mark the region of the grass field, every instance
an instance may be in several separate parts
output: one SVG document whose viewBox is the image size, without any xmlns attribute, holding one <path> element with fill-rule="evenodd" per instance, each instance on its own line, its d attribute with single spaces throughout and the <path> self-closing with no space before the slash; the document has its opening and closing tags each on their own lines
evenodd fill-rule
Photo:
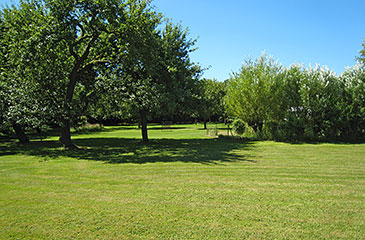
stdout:
<svg viewBox="0 0 365 240">
<path fill-rule="evenodd" d="M 151 142 L 147 144 L 140 143 L 140 132 L 134 127 L 108 127 L 101 131 L 91 131 L 73 136 L 74 142 L 84 150 L 66 151 L 60 148 L 56 136 L 24 146 L 5 141 L 0 142 L 0 239 L 365 239 L 365 144 L 295 144 L 259 141 L 255 142 L 227 138 L 207 138 L 205 130 L 199 129 L 200 125 L 176 125 L 169 129 L 162 129 L 157 125 L 148 130 Z"/>
</svg>

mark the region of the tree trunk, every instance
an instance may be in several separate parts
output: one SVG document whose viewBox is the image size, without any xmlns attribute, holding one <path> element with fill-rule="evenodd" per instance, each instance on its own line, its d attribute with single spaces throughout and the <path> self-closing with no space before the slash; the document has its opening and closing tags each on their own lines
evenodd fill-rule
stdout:
<svg viewBox="0 0 365 240">
<path fill-rule="evenodd" d="M 207 122 L 208 121 L 204 120 L 204 129 L 207 129 Z"/>
<path fill-rule="evenodd" d="M 149 140 L 148 141 L 147 125 L 147 114 L 146 110 L 141 110 L 140 113 L 141 122 L 141 126 L 142 136 L 143 142 L 148 142 Z"/>
<path fill-rule="evenodd" d="M 63 124 L 63 128 L 62 126 L 61 131 L 60 141 L 63 147 L 67 148 L 68 149 L 77 149 L 77 147 L 72 143 L 71 136 L 71 130 L 70 124 L 68 120 L 65 120 Z"/>
<path fill-rule="evenodd" d="M 260 133 L 262 133 L 263 127 L 263 123 L 258 123 L 258 129 Z"/>
<path fill-rule="evenodd" d="M 256 134 L 258 133 L 262 133 L 263 127 L 263 123 L 252 123 L 248 125 L 251 126 Z"/>
<path fill-rule="evenodd" d="M 70 106 L 72 102 L 74 91 L 79 75 L 78 71 L 80 67 L 81 63 L 81 61 L 76 61 L 75 65 L 69 77 L 69 83 L 67 88 L 67 92 L 65 98 L 65 111 L 66 115 L 68 115 L 70 111 Z M 63 146 L 64 147 L 70 149 L 77 149 L 77 148 L 72 142 L 71 137 L 70 124 L 70 120 L 66 118 L 63 121 L 63 125 L 61 131 L 60 141 Z"/>
<path fill-rule="evenodd" d="M 22 126 L 16 123 L 14 123 L 12 124 L 15 131 L 16 135 L 20 142 L 21 143 L 28 143 L 29 141 L 28 137 L 26 135 L 22 127 L 20 127 Z"/>
</svg>

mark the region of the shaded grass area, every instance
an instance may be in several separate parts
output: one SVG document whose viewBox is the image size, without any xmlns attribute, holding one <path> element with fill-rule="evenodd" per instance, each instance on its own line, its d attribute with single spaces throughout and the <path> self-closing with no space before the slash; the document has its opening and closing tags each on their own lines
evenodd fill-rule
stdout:
<svg viewBox="0 0 365 240">
<path fill-rule="evenodd" d="M 362 239 L 365 233 L 365 144 L 295 144 L 268 142 L 250 142 L 227 138 L 206 138 L 204 130 L 195 125 L 182 125 L 170 130 L 158 129 L 150 131 L 151 141 L 148 145 L 141 144 L 139 129 L 118 127 L 90 133 L 77 133 L 74 138 L 75 143 L 85 149 L 80 151 L 66 151 L 60 148 L 56 138 L 51 136 L 44 142 L 37 141 L 25 146 L 9 142 L 0 142 L 0 239 Z"/>
<path fill-rule="evenodd" d="M 52 141 L 36 142 L 26 145 L 12 144 L 5 146 L 0 146 L 0 155 L 12 155 L 17 154 L 33 156 L 47 160 L 56 159 L 64 157 L 72 158 L 82 160 L 87 160 L 102 161 L 108 163 L 133 163 L 138 164 L 162 162 L 186 162 L 206 164 L 239 161 L 253 161 L 240 154 L 231 153 L 236 149 L 242 149 L 250 147 L 251 143 L 228 139 L 223 140 L 215 138 L 207 139 L 155 139 L 146 144 L 137 139 L 115 138 L 83 138 L 74 140 L 75 144 L 81 147 L 81 150 L 65 150 L 59 147 L 58 141 Z"/>
</svg>

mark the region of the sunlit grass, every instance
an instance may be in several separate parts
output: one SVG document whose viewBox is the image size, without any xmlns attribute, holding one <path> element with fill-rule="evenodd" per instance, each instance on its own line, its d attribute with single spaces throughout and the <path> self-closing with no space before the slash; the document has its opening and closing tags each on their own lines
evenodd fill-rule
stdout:
<svg viewBox="0 0 365 240">
<path fill-rule="evenodd" d="M 84 150 L 66 151 L 59 147 L 56 136 L 48 138 L 42 142 L 34 142 L 27 146 L 6 142 L 0 143 L 0 239 L 362 239 L 365 233 L 365 144 L 293 144 L 270 142 L 250 142 L 227 138 L 212 138 L 207 136 L 201 125 L 174 125 L 172 129 L 163 129 L 152 125 L 149 132 L 151 143 L 141 144 L 139 130 L 135 127 L 108 127 L 103 130 L 74 135 L 74 142 Z"/>
</svg>

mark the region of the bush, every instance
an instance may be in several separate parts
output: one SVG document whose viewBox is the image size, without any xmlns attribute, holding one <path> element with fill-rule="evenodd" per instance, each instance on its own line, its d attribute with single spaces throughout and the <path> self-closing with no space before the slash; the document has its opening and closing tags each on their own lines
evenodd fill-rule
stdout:
<svg viewBox="0 0 365 240">
<path fill-rule="evenodd" d="M 240 119 L 235 119 L 237 120 L 234 120 L 232 124 L 232 128 L 233 132 L 237 134 L 238 135 L 243 135 L 244 131 L 245 133 L 246 126 L 244 122 Z"/>
</svg>

